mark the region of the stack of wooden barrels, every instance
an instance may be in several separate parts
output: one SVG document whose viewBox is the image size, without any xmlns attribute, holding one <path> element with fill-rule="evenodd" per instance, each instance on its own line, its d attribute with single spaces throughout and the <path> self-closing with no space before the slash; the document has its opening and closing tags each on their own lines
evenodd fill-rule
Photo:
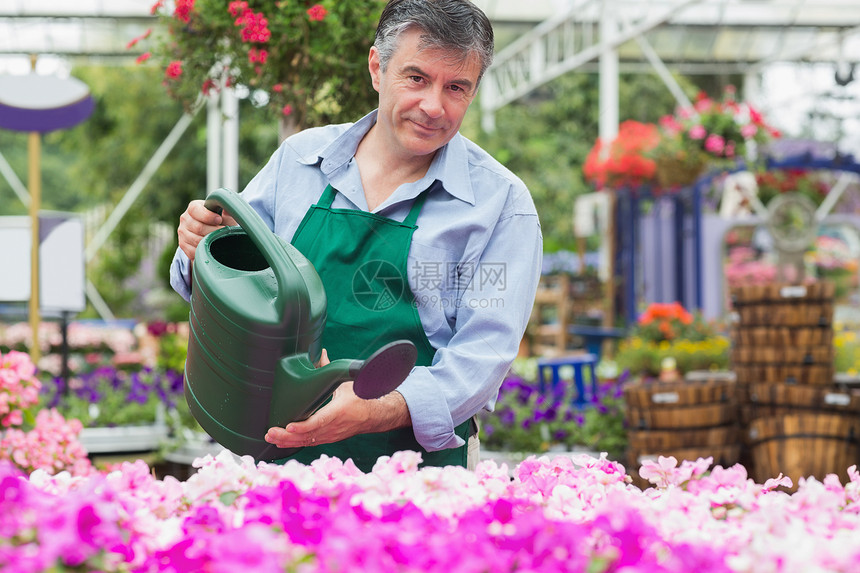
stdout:
<svg viewBox="0 0 860 573">
<path fill-rule="evenodd" d="M 678 462 L 713 457 L 713 463 L 728 467 L 739 461 L 742 441 L 738 419 L 738 407 L 734 376 L 706 373 L 700 377 L 690 377 L 674 382 L 639 382 L 626 385 L 624 390 L 628 445 L 627 468 L 636 483 L 639 469 L 645 459 L 655 459 L 659 456 L 674 456 Z"/>
<path fill-rule="evenodd" d="M 820 480 L 832 472 L 845 481 L 847 467 L 860 462 L 860 391 L 841 388 L 834 383 L 833 312 L 834 308 L 834 286 L 823 281 L 805 285 L 768 284 L 737 287 L 731 290 L 733 309 L 731 334 L 733 370 L 736 374 L 740 418 L 744 431 L 746 449 L 743 457 L 753 478 L 760 482 L 782 474 L 789 476 L 796 486 L 800 477 L 814 476 Z"/>
</svg>

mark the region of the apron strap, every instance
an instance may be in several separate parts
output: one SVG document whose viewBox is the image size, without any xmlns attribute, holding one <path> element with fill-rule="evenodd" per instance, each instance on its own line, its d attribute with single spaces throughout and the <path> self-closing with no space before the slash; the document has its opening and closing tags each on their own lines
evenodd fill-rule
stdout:
<svg viewBox="0 0 860 573">
<path fill-rule="evenodd" d="M 424 204 L 428 193 L 427 191 L 423 191 L 415 200 L 407 216 L 403 221 L 403 224 L 409 226 L 415 226 L 417 219 Z"/>
<path fill-rule="evenodd" d="M 317 204 L 321 207 L 326 208 L 331 208 L 332 204 L 337 192 L 329 183 L 325 189 L 319 200 Z"/>
</svg>

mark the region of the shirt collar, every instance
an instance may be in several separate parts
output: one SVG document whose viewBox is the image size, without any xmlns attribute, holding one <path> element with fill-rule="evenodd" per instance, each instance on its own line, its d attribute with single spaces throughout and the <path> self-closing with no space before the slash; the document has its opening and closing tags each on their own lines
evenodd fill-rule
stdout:
<svg viewBox="0 0 860 573">
<path fill-rule="evenodd" d="M 474 193 L 469 175 L 468 152 L 465 138 L 458 132 L 451 141 L 439 150 L 426 174 L 416 185 L 420 184 L 422 189 L 429 188 L 437 179 L 444 190 L 454 197 L 470 204 L 475 205 Z M 377 110 L 374 110 L 355 123 L 332 141 L 301 157 L 298 161 L 306 165 L 319 165 L 324 174 L 328 176 L 348 163 L 354 156 L 360 141 L 376 122 Z"/>
</svg>

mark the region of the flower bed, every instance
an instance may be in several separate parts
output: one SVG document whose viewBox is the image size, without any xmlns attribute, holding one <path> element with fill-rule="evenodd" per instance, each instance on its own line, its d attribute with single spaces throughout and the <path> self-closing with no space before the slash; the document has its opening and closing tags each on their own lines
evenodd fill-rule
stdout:
<svg viewBox="0 0 860 573">
<path fill-rule="evenodd" d="M 65 470 L 72 470 L 80 476 L 91 471 L 90 463 L 78 439 L 82 426 L 77 419 L 66 420 L 55 408 L 40 409 L 36 414 L 41 383 L 36 376 L 36 370 L 28 355 L 17 351 L 11 351 L 4 354 L 0 353 L 0 463 L 29 472 L 39 470 L 53 473 Z"/>
<path fill-rule="evenodd" d="M 630 484 L 622 466 L 602 458 L 530 458 L 518 466 L 511 480 L 505 467 L 484 461 L 475 472 L 453 467 L 417 469 L 419 454 L 402 452 L 379 461 L 371 474 L 363 474 L 351 464 L 324 458 L 307 467 L 293 461 L 283 466 L 254 463 L 225 454 L 200 460 L 200 470 L 186 481 L 153 478 L 144 462 L 126 463 L 112 472 L 79 478 L 36 472 L 28 479 L 5 467 L 0 474 L 0 567 L 13 565 L 18 572 L 87 570 L 110 571 L 294 571 L 461 572 L 548 571 L 594 572 L 651 571 L 669 572 L 855 571 L 860 554 L 860 474 L 852 467 L 850 482 L 843 486 L 834 478 L 804 481 L 792 496 L 779 490 L 786 480 L 777 478 L 760 485 L 749 479 L 741 466 L 709 469 L 709 459 L 677 464 L 673 458 L 647 464 L 642 473 L 659 486 L 642 490 Z"/>
<path fill-rule="evenodd" d="M 566 450 L 608 451 L 614 460 L 622 454 L 626 446 L 626 438 L 622 408 L 621 381 L 599 382 L 597 393 L 585 407 L 578 407 L 573 403 L 574 395 L 572 384 L 562 384 L 556 389 L 542 393 L 536 380 L 535 359 L 517 359 L 511 372 L 502 383 L 494 412 L 481 411 L 479 415 L 482 449 L 516 453 L 520 460 L 531 453 Z"/>
<path fill-rule="evenodd" d="M 91 323 L 72 323 L 69 328 L 69 369 L 64 377 L 56 352 L 61 342 L 57 324 L 46 323 L 41 329 L 44 354 L 38 370 L 26 354 L 9 348 L 26 349 L 30 336 L 29 325 L 16 324 L 0 329 L 0 424 L 10 429 L 0 442 L 0 459 L 8 459 L 26 471 L 42 468 L 55 472 L 84 463 L 88 455 L 144 453 L 154 452 L 160 458 L 181 447 L 201 429 L 190 413 L 183 397 L 183 369 L 187 336 L 183 325 L 166 324 L 110 325 Z M 207 448 L 200 455 L 214 450 Z"/>
</svg>

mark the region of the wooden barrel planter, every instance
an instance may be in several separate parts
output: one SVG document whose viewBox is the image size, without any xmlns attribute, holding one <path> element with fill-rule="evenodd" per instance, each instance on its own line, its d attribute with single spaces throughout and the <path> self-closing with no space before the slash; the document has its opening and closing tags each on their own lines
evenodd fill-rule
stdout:
<svg viewBox="0 0 860 573">
<path fill-rule="evenodd" d="M 835 370 L 832 362 L 827 364 L 741 364 L 733 363 L 733 368 L 737 375 L 739 383 L 746 384 L 758 382 L 828 386 L 834 383 Z"/>
<path fill-rule="evenodd" d="M 753 347 L 809 347 L 832 346 L 833 342 L 833 329 L 829 325 L 804 327 L 772 326 L 758 326 L 742 327 L 735 325 L 730 330 L 730 336 L 735 345 L 740 348 Z"/>
<path fill-rule="evenodd" d="M 827 280 L 804 285 L 771 284 L 736 287 L 731 290 L 733 306 L 732 349 L 731 353 L 732 365 L 740 386 L 761 382 L 827 386 L 833 384 L 835 374 L 832 324 L 835 286 Z"/>
<path fill-rule="evenodd" d="M 734 382 L 730 380 L 704 380 L 666 383 L 657 382 L 632 384 L 624 387 L 624 395 L 626 410 L 625 415 L 628 428 L 632 430 L 682 430 L 720 426 L 732 423 L 737 420 L 737 408 Z"/>
<path fill-rule="evenodd" d="M 695 460 L 701 457 L 714 457 L 714 464 L 729 466 L 738 461 L 742 441 L 739 433 L 737 404 L 734 379 L 723 378 L 663 383 L 658 382 L 630 384 L 624 388 L 625 408 L 625 419 L 628 429 L 628 462 L 631 475 L 636 476 L 643 460 L 656 459 L 659 455 L 674 456 L 678 461 Z"/>
<path fill-rule="evenodd" d="M 860 388 L 842 389 L 832 386 L 828 387 L 785 384 L 758 383 L 749 385 L 749 409 L 751 418 L 775 416 L 803 413 L 826 413 L 846 416 L 860 420 Z"/>
<path fill-rule="evenodd" d="M 852 417 L 830 413 L 804 413 L 757 418 L 751 421 L 747 433 L 748 442 L 752 453 L 753 462 L 752 475 L 759 484 L 782 473 L 791 478 L 796 489 L 799 478 L 812 476 L 821 481 L 827 474 L 837 474 L 843 483 L 847 482 L 847 468 L 860 462 L 860 420 Z"/>
<path fill-rule="evenodd" d="M 731 288 L 730 295 L 733 303 L 736 307 L 766 303 L 781 303 L 790 301 L 797 302 L 818 301 L 833 302 L 835 294 L 835 284 L 829 281 L 817 281 L 813 283 L 799 285 L 780 283 L 775 283 L 751 285 L 745 285 Z"/>
</svg>

